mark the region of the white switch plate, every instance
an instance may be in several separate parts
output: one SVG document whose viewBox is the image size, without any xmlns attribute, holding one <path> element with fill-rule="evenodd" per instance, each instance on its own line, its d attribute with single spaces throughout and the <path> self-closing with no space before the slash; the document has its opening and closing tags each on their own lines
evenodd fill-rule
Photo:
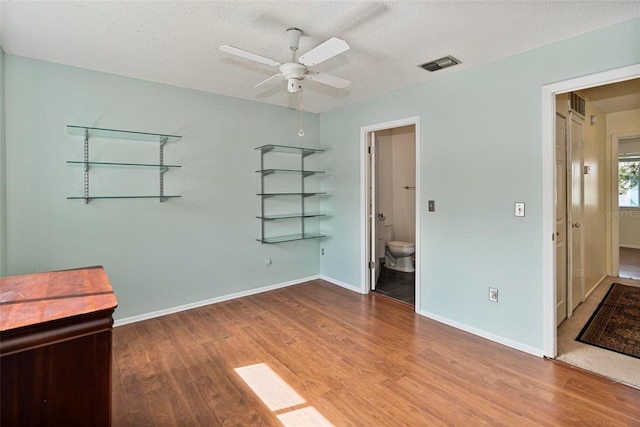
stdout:
<svg viewBox="0 0 640 427">
<path fill-rule="evenodd" d="M 515 202 L 515 216 L 518 217 L 524 217 L 525 215 L 525 203 L 523 202 Z"/>
</svg>

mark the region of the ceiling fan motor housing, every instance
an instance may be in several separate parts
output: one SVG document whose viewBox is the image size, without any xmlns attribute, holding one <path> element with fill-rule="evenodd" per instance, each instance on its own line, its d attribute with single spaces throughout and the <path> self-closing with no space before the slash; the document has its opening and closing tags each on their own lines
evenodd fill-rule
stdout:
<svg viewBox="0 0 640 427">
<path fill-rule="evenodd" d="M 288 63 L 280 65 L 280 70 L 283 76 L 288 82 L 287 86 L 287 90 L 291 93 L 295 93 L 299 91 L 302 87 L 302 81 L 305 77 L 308 71 L 307 67 L 301 64 L 297 63 Z"/>
</svg>

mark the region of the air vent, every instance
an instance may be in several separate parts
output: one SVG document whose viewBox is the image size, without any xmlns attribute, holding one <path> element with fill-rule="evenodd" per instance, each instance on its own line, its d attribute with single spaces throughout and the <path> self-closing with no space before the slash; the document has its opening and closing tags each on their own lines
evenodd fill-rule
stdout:
<svg viewBox="0 0 640 427">
<path fill-rule="evenodd" d="M 577 94 L 571 91 L 570 96 L 570 109 L 583 117 L 585 117 L 586 109 L 585 105 L 586 105 L 585 99 L 581 97 Z"/>
<path fill-rule="evenodd" d="M 431 72 L 456 65 L 462 62 L 451 56 L 447 56 L 437 60 L 425 63 L 419 66 L 419 67 Z"/>
</svg>

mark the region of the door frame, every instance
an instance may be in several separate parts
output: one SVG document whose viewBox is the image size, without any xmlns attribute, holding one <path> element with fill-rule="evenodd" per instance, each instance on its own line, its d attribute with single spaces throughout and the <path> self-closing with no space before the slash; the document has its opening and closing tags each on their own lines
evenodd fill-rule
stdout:
<svg viewBox="0 0 640 427">
<path fill-rule="evenodd" d="M 369 267 L 370 251 L 369 235 L 371 223 L 369 219 L 370 212 L 369 203 L 370 165 L 368 151 L 368 141 L 369 133 L 411 125 L 415 127 L 415 152 L 416 174 L 415 190 L 416 198 L 416 222 L 415 227 L 416 231 L 415 242 L 416 247 L 415 286 L 415 311 L 420 313 L 421 275 L 421 255 L 422 251 L 421 234 L 421 221 L 420 216 L 421 212 L 420 193 L 421 184 L 420 161 L 420 116 L 413 116 L 400 119 L 363 126 L 360 129 L 360 203 L 361 267 L 361 293 L 368 294 L 371 290 Z"/>
<path fill-rule="evenodd" d="M 541 87 L 542 103 L 542 211 L 542 249 L 543 311 L 542 315 L 543 329 L 543 356 L 555 358 L 557 354 L 556 297 L 555 268 L 555 224 L 556 220 L 555 205 L 556 178 L 555 173 L 555 97 L 559 94 L 632 79 L 640 77 L 640 63 L 616 69 L 545 85 Z"/>
</svg>

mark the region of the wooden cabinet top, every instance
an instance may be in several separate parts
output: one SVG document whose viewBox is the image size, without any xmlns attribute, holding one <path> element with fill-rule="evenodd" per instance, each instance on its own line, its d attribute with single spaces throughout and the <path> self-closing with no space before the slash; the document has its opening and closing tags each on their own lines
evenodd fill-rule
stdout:
<svg viewBox="0 0 640 427">
<path fill-rule="evenodd" d="M 71 317 L 109 310 L 113 311 L 118 304 L 107 276 L 101 266 L 78 269 L 30 274 L 0 278 L 0 332 L 9 331 L 15 329 Z"/>
</svg>

